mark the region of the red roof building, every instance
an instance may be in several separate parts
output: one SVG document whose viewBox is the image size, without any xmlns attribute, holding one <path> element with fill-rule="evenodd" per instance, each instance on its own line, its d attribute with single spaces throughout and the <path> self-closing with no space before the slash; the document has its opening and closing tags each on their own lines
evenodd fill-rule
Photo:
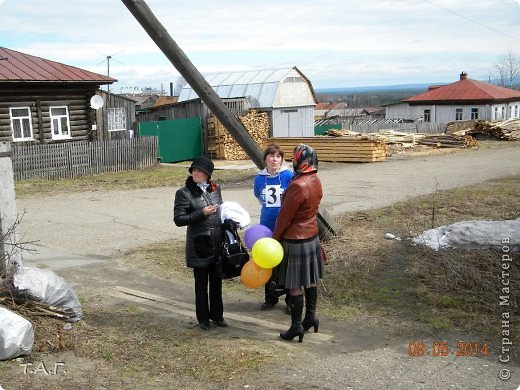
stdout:
<svg viewBox="0 0 520 390">
<path fill-rule="evenodd" d="M 430 86 L 427 92 L 404 99 L 399 103 L 386 106 L 386 118 L 418 119 L 425 122 L 445 123 L 458 120 L 503 120 L 520 118 L 520 91 L 513 90 L 468 78 L 466 72 L 461 72 L 459 81 L 446 85 Z"/>
<path fill-rule="evenodd" d="M 520 99 L 520 91 L 518 91 L 490 84 L 485 82 L 469 79 L 464 71 L 460 76 L 460 80 L 451 84 L 443 86 L 431 86 L 427 92 L 402 100 L 411 104 L 418 103 L 423 103 L 428 102 L 446 104 L 449 102 L 480 102 L 515 101 Z"/>
<path fill-rule="evenodd" d="M 47 143 L 100 139 L 110 131 L 127 134 L 135 118 L 135 102 L 115 102 L 115 97 L 108 98 L 104 94 L 102 98 L 102 104 L 93 96 L 101 94 L 100 85 L 114 83 L 115 79 L 72 66 L 5 48 L 0 47 L 0 142 Z"/>
<path fill-rule="evenodd" d="M 118 80 L 72 66 L 45 59 L 6 48 L 0 47 L 0 83 L 25 82 L 70 82 L 75 83 L 79 82 L 83 83 L 110 84 Z"/>
</svg>

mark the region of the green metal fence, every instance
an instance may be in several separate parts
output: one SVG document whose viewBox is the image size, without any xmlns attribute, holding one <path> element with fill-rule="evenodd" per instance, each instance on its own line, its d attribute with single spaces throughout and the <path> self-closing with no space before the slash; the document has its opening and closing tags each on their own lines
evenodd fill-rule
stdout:
<svg viewBox="0 0 520 390">
<path fill-rule="evenodd" d="M 188 118 L 151 122 L 147 122 L 139 123 L 139 136 L 158 136 L 158 158 L 163 162 L 175 162 L 194 159 L 193 158 L 203 154 L 203 147 L 201 125 L 200 118 Z"/>
<path fill-rule="evenodd" d="M 326 125 L 319 125 L 314 127 L 314 135 L 326 135 L 328 130 L 333 129 L 342 129 L 342 125 L 340 124 L 330 124 Z"/>
</svg>

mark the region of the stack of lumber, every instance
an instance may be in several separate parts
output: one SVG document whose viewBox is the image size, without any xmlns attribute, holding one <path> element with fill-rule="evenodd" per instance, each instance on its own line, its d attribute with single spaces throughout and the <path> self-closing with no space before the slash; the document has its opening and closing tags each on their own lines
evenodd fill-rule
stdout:
<svg viewBox="0 0 520 390">
<path fill-rule="evenodd" d="M 505 121 L 500 122 L 494 121 L 477 121 L 472 129 L 468 130 L 465 134 L 469 135 L 482 134 L 494 137 L 498 139 L 510 141 L 515 140 L 520 140 L 520 119 L 512 119 Z"/>
<path fill-rule="evenodd" d="M 319 161 L 340 162 L 373 162 L 386 160 L 387 152 L 387 148 L 385 143 L 380 140 L 372 140 L 365 137 L 354 136 L 342 137 L 317 136 L 313 137 L 294 138 L 290 137 L 281 137 L 271 138 L 265 141 L 264 147 L 269 143 L 276 143 L 284 150 L 286 159 L 291 159 L 294 147 L 301 143 L 307 144 L 316 150 Z"/>
<path fill-rule="evenodd" d="M 430 136 L 426 136 L 417 142 L 420 143 L 418 144 L 431 146 L 439 148 L 458 148 L 473 147 L 477 145 L 475 138 L 468 136 L 464 136 L 458 137 L 451 135 L 432 135 Z"/>
<path fill-rule="evenodd" d="M 249 158 L 240 146 L 212 113 L 208 120 L 207 128 L 208 128 L 207 148 L 209 157 L 213 159 L 230 160 L 245 160 Z M 264 112 L 259 112 L 255 110 L 250 110 L 246 115 L 239 118 L 242 123 L 255 142 L 261 147 L 263 142 L 269 135 L 269 121 L 268 114 Z"/>
<path fill-rule="evenodd" d="M 372 133 L 360 133 L 348 130 L 331 129 L 327 133 L 327 135 L 338 137 L 353 136 L 357 136 L 362 138 L 360 139 L 365 139 L 383 141 L 387 144 L 402 144 L 404 148 L 411 147 L 417 143 L 418 141 L 426 136 L 426 134 L 420 133 L 412 133 L 400 132 L 393 130 L 382 130 L 378 132 Z"/>
</svg>

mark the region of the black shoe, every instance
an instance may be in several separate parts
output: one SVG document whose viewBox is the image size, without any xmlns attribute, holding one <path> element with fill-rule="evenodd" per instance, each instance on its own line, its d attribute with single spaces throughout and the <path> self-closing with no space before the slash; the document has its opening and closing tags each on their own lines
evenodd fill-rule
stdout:
<svg viewBox="0 0 520 390">
<path fill-rule="evenodd" d="M 268 310 L 274 307 L 278 302 L 266 301 L 261 306 L 261 310 L 263 311 Z"/>
<path fill-rule="evenodd" d="M 199 325 L 200 329 L 205 330 L 209 330 L 210 328 L 209 321 L 208 323 L 206 322 L 203 322 L 199 323 Z"/>
<path fill-rule="evenodd" d="M 213 321 L 216 326 L 219 327 L 227 327 L 229 326 L 227 322 L 223 319 L 221 320 Z"/>
</svg>

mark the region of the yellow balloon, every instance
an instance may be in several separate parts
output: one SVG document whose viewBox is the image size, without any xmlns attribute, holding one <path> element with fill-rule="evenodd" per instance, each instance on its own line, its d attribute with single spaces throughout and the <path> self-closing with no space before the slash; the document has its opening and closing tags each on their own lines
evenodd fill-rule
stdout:
<svg viewBox="0 0 520 390">
<path fill-rule="evenodd" d="M 252 257 L 254 261 L 259 267 L 264 268 L 272 268 L 278 265 L 282 261 L 283 257 L 283 249 L 280 243 L 276 239 L 265 237 L 260 239 L 255 242 L 252 248 Z"/>
<path fill-rule="evenodd" d="M 258 288 L 264 286 L 271 277 L 272 275 L 272 269 L 264 269 L 257 266 L 253 260 L 249 260 L 242 268 L 240 278 L 243 284 L 250 288 Z"/>
</svg>

